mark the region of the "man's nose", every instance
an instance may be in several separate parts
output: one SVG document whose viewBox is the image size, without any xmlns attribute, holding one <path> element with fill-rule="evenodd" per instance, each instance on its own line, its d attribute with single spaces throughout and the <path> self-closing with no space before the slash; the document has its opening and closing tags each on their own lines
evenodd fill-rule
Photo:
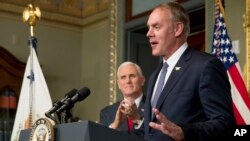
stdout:
<svg viewBox="0 0 250 141">
<path fill-rule="evenodd" d="M 127 83 L 131 82 L 131 81 L 130 77 L 126 77 L 126 81 Z"/>
<path fill-rule="evenodd" d="M 153 35 L 153 33 L 151 29 L 148 29 L 146 36 L 148 37 L 152 37 Z"/>
</svg>

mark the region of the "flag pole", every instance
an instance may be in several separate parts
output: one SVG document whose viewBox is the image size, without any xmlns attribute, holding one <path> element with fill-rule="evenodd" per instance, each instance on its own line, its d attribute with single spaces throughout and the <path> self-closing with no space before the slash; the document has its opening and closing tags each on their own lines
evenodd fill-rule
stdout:
<svg viewBox="0 0 250 141">
<path fill-rule="evenodd" d="M 30 54 L 30 58 L 33 58 L 33 47 L 36 51 L 36 46 L 37 41 L 34 35 L 34 26 L 35 26 L 38 19 L 40 19 L 41 15 L 41 12 L 39 8 L 38 7 L 34 7 L 32 4 L 28 4 L 28 6 L 24 9 L 23 14 L 23 22 L 27 22 L 29 24 L 30 28 L 30 36 L 29 40 Z M 25 122 L 26 129 L 27 128 L 31 128 L 33 121 L 33 116 L 32 112 L 33 108 L 33 96 L 35 92 L 35 89 L 32 82 L 34 78 L 34 73 L 33 67 L 34 69 L 33 59 L 31 59 L 30 62 L 30 69 L 31 67 L 30 74 L 30 82 L 29 95 L 30 99 L 29 104 L 29 112 L 28 121 Z"/>
</svg>

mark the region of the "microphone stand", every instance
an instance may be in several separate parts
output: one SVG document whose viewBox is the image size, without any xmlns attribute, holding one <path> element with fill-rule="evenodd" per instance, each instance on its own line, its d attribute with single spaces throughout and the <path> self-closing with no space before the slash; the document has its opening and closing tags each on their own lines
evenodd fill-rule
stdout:
<svg viewBox="0 0 250 141">
<path fill-rule="evenodd" d="M 53 120 L 57 123 L 55 124 L 60 124 L 60 122 L 59 118 L 61 118 L 56 111 L 54 114 L 54 119 L 56 120 Z"/>
<path fill-rule="evenodd" d="M 45 117 L 46 116 L 52 120 L 55 121 L 56 124 L 60 124 L 60 122 L 59 117 L 57 112 L 53 113 L 54 115 L 53 117 L 52 114 L 45 113 Z"/>
<path fill-rule="evenodd" d="M 61 123 L 61 124 L 64 123 L 69 123 L 71 118 L 72 118 L 72 113 L 71 115 L 70 109 L 68 109 L 64 110 L 61 114 L 61 119 L 60 117 Z"/>
</svg>

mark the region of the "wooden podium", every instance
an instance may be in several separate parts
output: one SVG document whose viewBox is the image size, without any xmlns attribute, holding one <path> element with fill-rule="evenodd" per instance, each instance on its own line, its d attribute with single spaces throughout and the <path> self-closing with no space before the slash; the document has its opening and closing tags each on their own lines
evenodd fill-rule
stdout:
<svg viewBox="0 0 250 141">
<path fill-rule="evenodd" d="M 144 141 L 144 140 L 137 137 L 124 132 L 117 131 L 96 123 L 89 121 L 83 121 L 79 122 L 76 122 L 63 124 L 55 125 L 54 128 L 54 132 L 55 141 Z M 29 141 L 31 130 L 32 129 L 25 129 L 20 132 L 20 134 L 19 141 Z"/>
</svg>

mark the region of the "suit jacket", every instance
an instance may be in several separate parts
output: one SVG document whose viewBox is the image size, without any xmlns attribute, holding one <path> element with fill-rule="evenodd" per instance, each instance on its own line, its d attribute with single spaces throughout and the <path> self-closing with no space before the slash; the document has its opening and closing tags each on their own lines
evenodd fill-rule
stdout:
<svg viewBox="0 0 250 141">
<path fill-rule="evenodd" d="M 121 101 L 120 101 L 118 102 L 117 102 L 112 105 L 107 106 L 101 110 L 100 115 L 100 123 L 108 127 L 114 120 L 116 115 L 116 112 L 119 106 Z M 139 113 L 142 117 L 143 115 L 142 109 L 144 109 L 145 100 L 145 96 L 143 96 L 139 105 L 138 110 Z M 118 130 L 123 131 L 128 131 L 128 127 L 127 120 L 125 120 L 118 129 Z"/>
<path fill-rule="evenodd" d="M 180 58 L 170 75 L 168 80 L 165 85 L 157 103 L 156 108 L 160 110 L 168 119 L 181 127 L 184 133 L 185 141 L 206 141 L 225 140 L 225 138 L 229 136 L 231 130 L 235 123 L 232 107 L 232 101 L 230 89 L 230 85 L 226 71 L 220 60 L 209 54 L 197 51 L 188 47 Z M 167 141 L 172 140 L 171 138 L 159 131 L 149 127 L 149 121 L 158 122 L 155 116 L 151 118 L 152 107 L 151 106 L 150 101 L 158 74 L 161 71 L 162 63 L 158 67 L 152 74 L 148 82 L 148 87 L 147 91 L 144 115 L 145 120 L 141 130 L 144 130 L 144 136 L 146 140 L 155 141 Z"/>
</svg>

